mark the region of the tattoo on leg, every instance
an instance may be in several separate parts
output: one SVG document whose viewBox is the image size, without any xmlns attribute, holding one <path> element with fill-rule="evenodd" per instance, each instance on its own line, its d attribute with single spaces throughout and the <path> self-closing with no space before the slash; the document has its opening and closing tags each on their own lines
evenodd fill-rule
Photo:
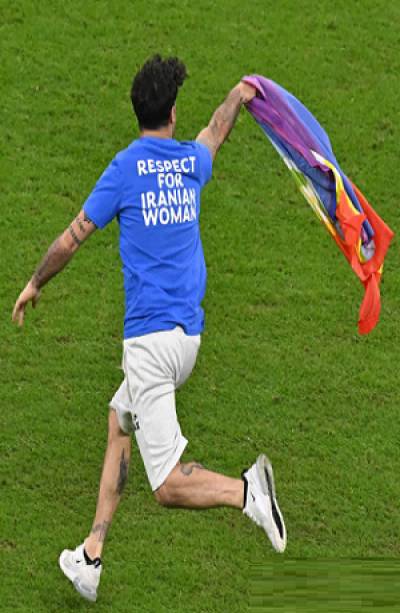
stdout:
<svg viewBox="0 0 400 613">
<path fill-rule="evenodd" d="M 125 458 L 125 453 L 123 449 L 122 452 L 120 460 L 120 466 L 117 487 L 117 492 L 120 497 L 122 493 L 126 483 L 128 474 L 128 466 L 129 466 L 128 462 Z"/>
<path fill-rule="evenodd" d="M 101 523 L 99 523 L 94 526 L 91 531 L 92 534 L 98 534 L 98 542 L 104 542 L 110 523 L 109 521 L 104 521 Z"/>
<path fill-rule="evenodd" d="M 71 224 L 68 229 L 75 243 L 79 246 L 80 246 L 82 242 L 78 237 L 75 232 Z"/>
<path fill-rule="evenodd" d="M 203 467 L 200 463 L 196 463 L 192 463 L 184 464 L 184 463 L 180 465 L 180 469 L 182 473 L 186 476 L 190 476 L 195 468 L 200 469 L 204 469 L 204 465 Z"/>
</svg>

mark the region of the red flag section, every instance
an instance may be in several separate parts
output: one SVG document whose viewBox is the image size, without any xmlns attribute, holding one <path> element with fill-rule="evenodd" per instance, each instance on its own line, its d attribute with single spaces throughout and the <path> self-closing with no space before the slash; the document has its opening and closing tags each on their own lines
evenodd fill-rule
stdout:
<svg viewBox="0 0 400 613">
<path fill-rule="evenodd" d="M 365 290 L 364 298 L 360 308 L 358 327 L 360 334 L 366 334 L 373 330 L 379 320 L 381 305 L 379 288 L 384 259 L 394 234 L 374 210 L 360 190 L 352 183 L 353 188 L 365 214 L 356 213 L 350 205 L 348 198 L 344 190 L 341 191 L 336 214 L 344 234 L 344 241 L 338 234 L 334 235 L 335 240 L 364 286 Z M 365 218 L 369 221 L 374 231 L 375 253 L 367 262 L 360 261 L 359 248 L 359 241 L 361 225 Z"/>
</svg>

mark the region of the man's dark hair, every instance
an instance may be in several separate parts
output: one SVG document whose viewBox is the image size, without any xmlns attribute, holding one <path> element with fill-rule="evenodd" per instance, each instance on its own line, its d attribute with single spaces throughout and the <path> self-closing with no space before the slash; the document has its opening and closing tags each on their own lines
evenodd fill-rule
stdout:
<svg viewBox="0 0 400 613">
<path fill-rule="evenodd" d="M 131 88 L 131 98 L 133 107 L 138 120 L 140 129 L 156 129 L 168 125 L 168 121 L 172 108 L 175 103 L 179 87 L 183 84 L 187 74 L 185 65 L 176 57 L 163 59 L 157 54 L 147 61 L 136 75 Z"/>
</svg>

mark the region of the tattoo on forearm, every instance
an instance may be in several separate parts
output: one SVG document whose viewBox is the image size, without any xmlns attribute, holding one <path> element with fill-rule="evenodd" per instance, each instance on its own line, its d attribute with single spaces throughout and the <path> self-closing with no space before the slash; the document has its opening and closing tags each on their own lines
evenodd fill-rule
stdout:
<svg viewBox="0 0 400 613">
<path fill-rule="evenodd" d="M 104 542 L 110 523 L 109 521 L 104 521 L 100 523 L 99 523 L 92 527 L 91 533 L 93 534 L 97 534 L 98 536 L 98 542 Z"/>
<path fill-rule="evenodd" d="M 72 256 L 71 252 L 63 246 L 59 236 L 53 243 L 48 250 L 48 251 L 32 277 L 32 281 L 37 288 L 41 288 L 45 284 L 65 266 Z"/>
<path fill-rule="evenodd" d="M 214 137 L 216 149 L 218 149 L 228 137 L 233 127 L 240 110 L 242 103 L 240 95 L 238 91 L 234 89 L 230 93 L 224 102 L 215 112 L 209 124 L 209 127 Z"/>
<path fill-rule="evenodd" d="M 191 475 L 194 469 L 204 469 L 204 466 L 203 466 L 199 463 L 192 462 L 187 464 L 183 463 L 180 465 L 180 469 L 183 475 L 187 476 Z"/>
<path fill-rule="evenodd" d="M 120 460 L 120 466 L 117 487 L 117 492 L 119 496 L 121 496 L 127 480 L 129 463 L 128 462 L 125 458 L 125 452 L 123 449 L 122 452 Z"/>
<path fill-rule="evenodd" d="M 71 224 L 68 229 L 75 243 L 79 246 L 83 243 L 82 242 L 78 237 Z"/>
<path fill-rule="evenodd" d="M 32 277 L 32 283 L 39 289 L 44 285 L 64 267 L 72 257 L 75 249 L 69 246 L 69 241 L 66 243 L 64 236 L 62 235 L 54 241 Z M 83 236 L 79 238 L 72 224 L 69 226 L 68 230 L 76 246 L 79 247 L 83 241 L 97 226 L 84 214 L 82 222 L 82 214 L 78 215 L 73 223 L 76 223 Z M 89 223 L 92 227 L 85 225 Z"/>
</svg>

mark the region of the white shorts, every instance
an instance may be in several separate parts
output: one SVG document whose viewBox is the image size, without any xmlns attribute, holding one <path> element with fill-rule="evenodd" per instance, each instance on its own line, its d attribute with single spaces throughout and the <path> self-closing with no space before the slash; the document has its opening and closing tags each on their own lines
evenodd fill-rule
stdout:
<svg viewBox="0 0 400 613">
<path fill-rule="evenodd" d="M 160 487 L 178 462 L 188 442 L 186 438 L 182 435 L 176 412 L 175 399 L 175 389 L 184 383 L 190 374 L 195 364 L 200 343 L 200 335 L 188 336 L 180 326 L 172 330 L 157 332 L 125 340 L 123 348 L 123 366 L 125 378 L 109 404 L 116 411 L 120 427 L 126 433 L 134 432 L 153 492 Z"/>
</svg>

